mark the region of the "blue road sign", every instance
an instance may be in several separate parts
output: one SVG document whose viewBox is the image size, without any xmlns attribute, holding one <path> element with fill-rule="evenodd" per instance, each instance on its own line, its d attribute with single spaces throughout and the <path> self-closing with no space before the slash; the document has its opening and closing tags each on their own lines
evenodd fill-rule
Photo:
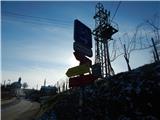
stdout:
<svg viewBox="0 0 160 120">
<path fill-rule="evenodd" d="M 89 48 L 88 48 L 77 42 L 74 42 L 73 45 L 73 49 L 77 52 L 79 52 L 83 54 L 84 55 L 89 56 L 87 57 L 92 57 L 93 55 L 92 50 Z"/>
<path fill-rule="evenodd" d="M 91 29 L 78 20 L 76 19 L 74 22 L 74 38 L 75 42 L 77 42 L 88 48 L 92 48 L 92 40 Z"/>
</svg>

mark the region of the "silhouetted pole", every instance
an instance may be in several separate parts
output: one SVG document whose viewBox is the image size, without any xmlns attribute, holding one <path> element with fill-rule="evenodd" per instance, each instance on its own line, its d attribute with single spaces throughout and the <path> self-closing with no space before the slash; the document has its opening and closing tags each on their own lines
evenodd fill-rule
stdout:
<svg viewBox="0 0 160 120">
<path fill-rule="evenodd" d="M 44 86 L 46 86 L 46 78 L 44 81 Z"/>
<path fill-rule="evenodd" d="M 38 83 L 36 87 L 37 87 L 36 89 L 38 90 L 38 89 Z"/>
<path fill-rule="evenodd" d="M 83 112 L 84 107 L 83 109 L 84 105 L 84 102 L 83 104 L 84 100 L 83 101 L 84 97 L 84 87 L 80 87 L 79 94 L 79 116 L 78 120 L 83 120 L 84 116 L 83 115 L 84 110 Z"/>
<path fill-rule="evenodd" d="M 156 57 L 156 61 L 159 61 L 159 58 L 156 46 L 153 38 L 151 38 L 154 49 L 154 53 Z"/>
<path fill-rule="evenodd" d="M 4 88 L 5 86 L 6 80 L 4 80 Z"/>
<path fill-rule="evenodd" d="M 154 50 L 152 52 L 153 54 L 154 60 L 156 63 L 157 59 L 156 61 L 156 56 Z"/>
<path fill-rule="evenodd" d="M 128 71 L 131 71 L 131 68 L 129 64 L 129 55 L 128 57 L 127 52 L 125 44 L 124 45 L 124 57 L 126 61 L 128 69 Z"/>
</svg>

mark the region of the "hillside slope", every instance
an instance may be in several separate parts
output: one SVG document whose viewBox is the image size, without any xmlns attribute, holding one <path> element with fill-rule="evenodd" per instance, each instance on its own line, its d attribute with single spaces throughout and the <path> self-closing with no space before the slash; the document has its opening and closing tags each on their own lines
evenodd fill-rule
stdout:
<svg viewBox="0 0 160 120">
<path fill-rule="evenodd" d="M 160 63 L 153 63 L 140 67 L 129 72 L 120 73 L 107 79 L 102 79 L 97 81 L 91 85 L 84 87 L 83 107 L 80 107 L 79 106 L 79 96 L 80 88 L 70 90 L 66 92 L 60 94 L 53 98 L 43 106 L 47 106 L 48 103 L 49 108 L 45 111 L 47 111 L 43 116 L 43 118 L 52 118 L 53 112 L 57 120 L 77 120 L 81 119 L 86 120 L 159 120 L 160 118 L 159 112 L 160 92 Z M 80 108 L 82 109 L 82 112 L 78 112 Z M 43 120 L 42 118 L 41 116 L 41 120 Z"/>
</svg>

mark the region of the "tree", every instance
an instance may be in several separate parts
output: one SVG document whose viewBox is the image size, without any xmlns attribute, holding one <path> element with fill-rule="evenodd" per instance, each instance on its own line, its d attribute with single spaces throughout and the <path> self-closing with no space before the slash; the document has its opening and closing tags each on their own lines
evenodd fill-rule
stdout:
<svg viewBox="0 0 160 120">
<path fill-rule="evenodd" d="M 127 64 L 128 71 L 131 71 L 130 60 L 130 58 L 131 52 L 135 50 L 136 48 L 136 43 L 135 45 L 136 41 L 135 43 L 137 31 L 136 29 L 135 35 L 134 33 L 133 37 L 129 37 L 128 33 L 125 33 L 123 36 L 123 42 L 120 37 L 119 39 L 120 41 L 120 44 L 122 48 L 123 51 L 122 52 L 124 57 Z"/>
<path fill-rule="evenodd" d="M 131 70 L 130 61 L 130 57 L 132 52 L 138 50 L 152 49 L 151 52 L 152 50 L 153 57 L 155 61 L 159 61 L 160 53 L 160 16 L 157 14 L 155 14 L 152 18 L 145 21 L 136 26 L 135 32 L 130 33 L 125 33 L 120 37 L 115 40 L 109 44 L 111 56 L 110 54 L 111 61 L 110 59 L 111 63 L 112 62 L 120 56 L 123 55 L 127 64 L 128 70 L 129 71 Z"/>
<path fill-rule="evenodd" d="M 28 86 L 28 85 L 25 81 L 22 85 L 22 86 L 25 90 Z"/>
<path fill-rule="evenodd" d="M 146 41 L 147 44 L 146 44 L 145 48 L 149 48 L 152 50 L 150 50 L 153 55 L 153 57 L 155 62 L 158 61 L 159 61 L 160 55 L 160 15 L 158 14 L 154 14 L 151 18 L 146 20 L 142 23 L 141 24 L 140 29 L 139 27 L 139 32 L 145 33 L 145 36 L 144 34 L 140 36 L 142 36 L 145 37 Z M 140 40 L 141 42 L 143 41 L 141 40 Z M 144 42 L 143 43 L 144 45 Z"/>
<path fill-rule="evenodd" d="M 118 38 L 118 40 L 114 40 L 113 45 L 112 43 L 111 62 L 112 62 L 120 56 L 123 55 L 123 57 L 124 57 L 127 64 L 128 71 L 131 71 L 130 60 L 131 53 L 136 50 L 141 50 L 142 48 L 142 44 L 140 43 L 138 43 L 138 39 L 141 39 L 137 36 L 139 32 L 139 30 L 138 32 L 140 26 L 138 25 L 136 28 L 135 32 L 132 33 L 134 34 L 129 35 L 128 33 L 124 33 L 121 37 Z"/>
<path fill-rule="evenodd" d="M 155 14 L 152 18 L 153 19 L 149 19 L 145 21 L 146 25 L 150 28 L 153 33 L 153 37 L 151 38 L 153 47 L 155 48 L 153 50 L 155 62 L 158 61 L 160 61 L 159 59 L 160 55 L 160 22 L 159 23 L 160 19 L 160 15 L 159 14 Z M 156 46 L 158 46 L 159 44 L 159 47 Z"/>
</svg>

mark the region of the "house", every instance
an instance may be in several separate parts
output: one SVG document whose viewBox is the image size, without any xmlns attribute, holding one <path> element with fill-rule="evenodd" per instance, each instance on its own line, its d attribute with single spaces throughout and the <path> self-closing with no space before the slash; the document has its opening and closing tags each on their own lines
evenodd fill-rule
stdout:
<svg viewBox="0 0 160 120">
<path fill-rule="evenodd" d="M 16 96 L 18 97 L 21 93 L 21 86 L 22 86 L 21 82 L 21 78 L 20 76 L 17 82 L 13 82 L 11 85 L 11 88 Z"/>
<path fill-rule="evenodd" d="M 44 94 L 45 95 L 52 95 L 57 93 L 57 87 L 53 86 L 49 86 L 51 85 L 47 86 L 41 86 L 40 92 Z"/>
</svg>

